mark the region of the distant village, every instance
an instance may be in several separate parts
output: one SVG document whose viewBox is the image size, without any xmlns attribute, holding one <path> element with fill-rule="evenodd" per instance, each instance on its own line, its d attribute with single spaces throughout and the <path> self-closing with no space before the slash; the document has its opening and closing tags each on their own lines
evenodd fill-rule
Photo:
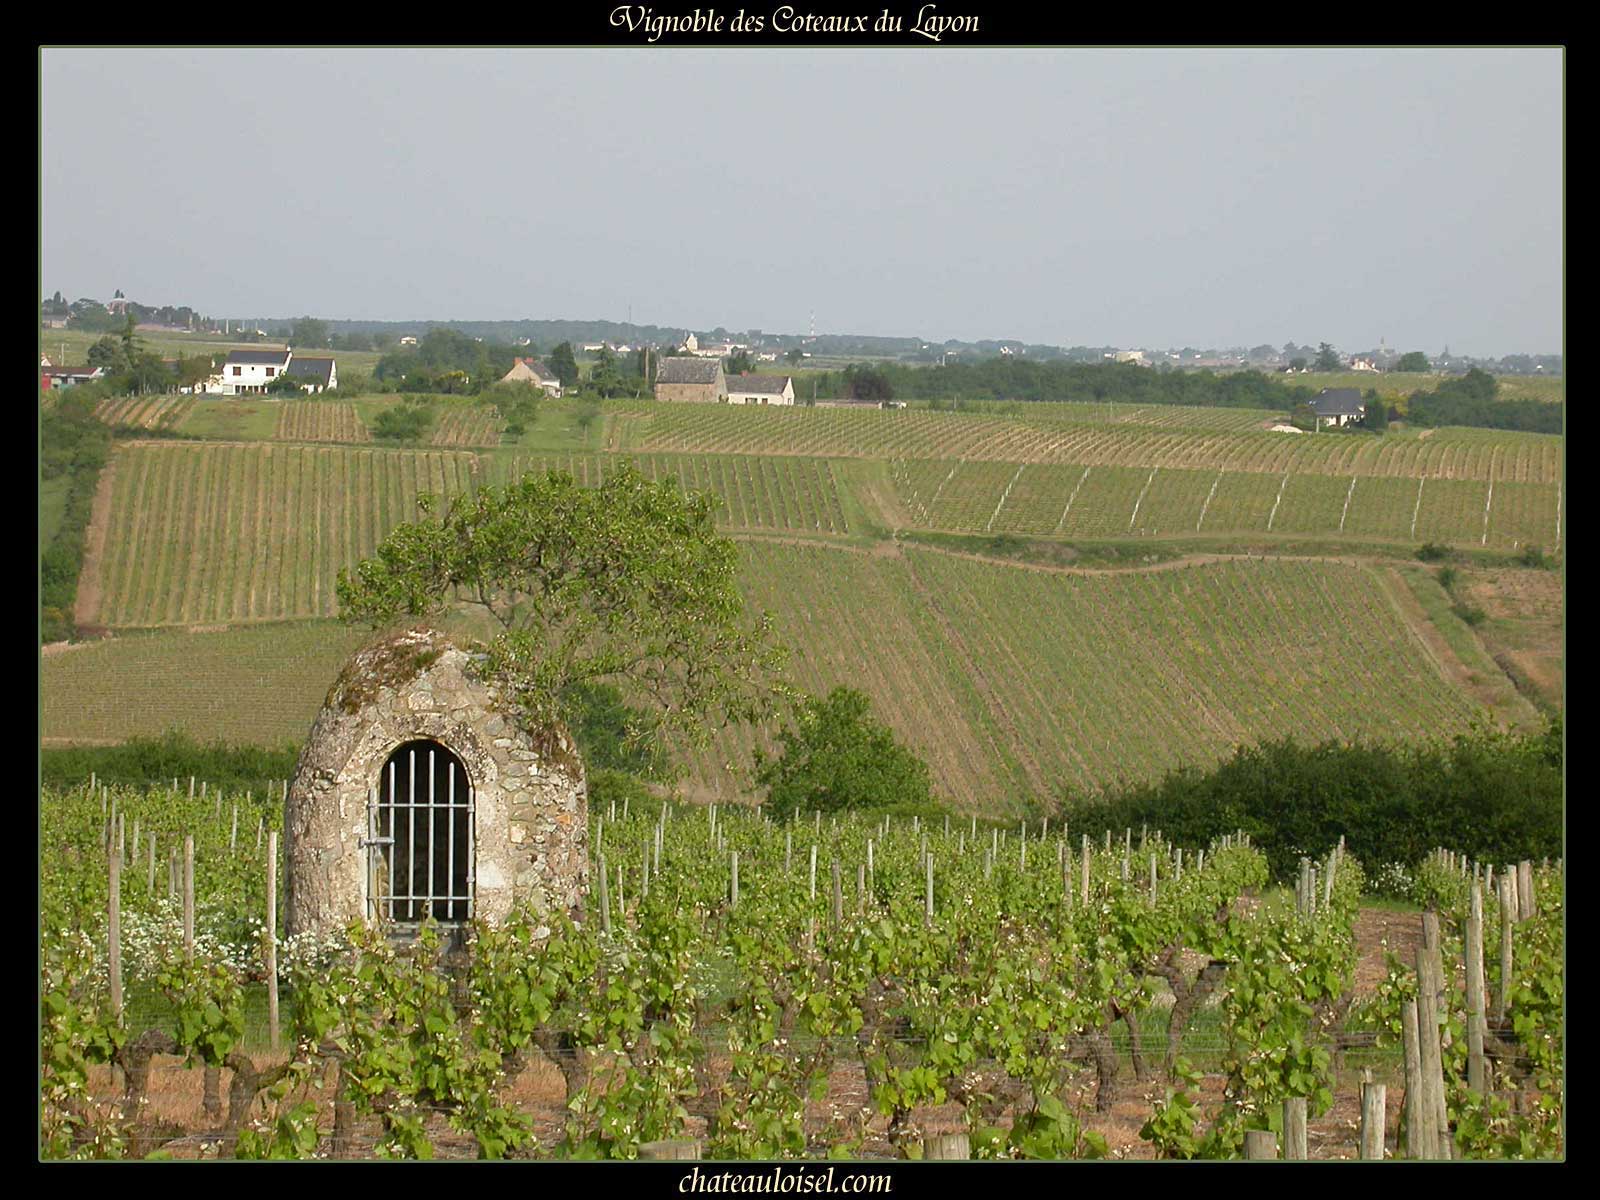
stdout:
<svg viewBox="0 0 1600 1200">
<path fill-rule="evenodd" d="M 1560 355 L 1515 355 L 1493 361 L 1452 355 L 1447 347 L 1438 355 L 1398 352 L 1381 339 L 1377 348 L 1348 355 L 1335 352 L 1331 346 L 1259 345 L 1246 349 L 1165 349 L 1034 345 L 1012 340 L 930 343 L 915 339 L 816 334 L 813 319 L 810 335 L 771 335 L 755 329 L 738 336 L 719 328 L 702 340 L 698 333 L 596 321 L 587 325 L 633 331 L 634 337 L 571 339 L 589 356 L 645 353 L 652 358 L 655 398 L 665 401 L 791 406 L 797 402 L 793 377 L 777 370 L 777 365 L 835 366 L 851 359 L 945 365 L 999 358 L 1045 362 L 1105 362 L 1162 370 L 1234 372 L 1252 370 L 1291 375 L 1319 371 L 1379 375 L 1395 371 L 1460 374 L 1475 366 L 1499 374 L 1562 374 Z M 453 328 L 479 341 L 503 329 L 585 326 L 580 322 L 426 323 L 396 334 L 395 322 L 374 333 L 375 322 L 314 322 L 325 332 L 314 350 L 297 350 L 290 342 L 296 327 L 202 316 L 187 307 L 149 307 L 128 300 L 119 289 L 107 303 L 85 298 L 69 303 L 58 293 L 41 304 L 41 337 L 47 347 L 51 330 L 67 328 L 111 333 L 124 331 L 131 319 L 134 333 L 204 335 L 236 343 L 220 361 L 213 354 L 209 375 L 178 382 L 175 391 L 216 396 L 313 395 L 339 389 L 338 370 L 333 351 L 415 347 L 431 328 Z M 1315 405 L 1320 424 L 1340 425 L 1361 420 L 1362 400 L 1357 389 L 1326 389 Z M 52 390 L 104 378 L 103 368 L 54 362 L 47 352 L 41 355 L 41 389 Z M 563 386 L 548 364 L 533 355 L 517 357 L 503 381 L 529 383 L 558 398 Z M 517 348 L 533 346 L 532 336 L 495 337 Z M 285 342 L 283 346 L 237 346 L 269 338 Z M 730 375 L 728 365 L 734 360 L 747 369 Z M 855 404 L 861 401 L 821 400 L 821 404 Z"/>
</svg>

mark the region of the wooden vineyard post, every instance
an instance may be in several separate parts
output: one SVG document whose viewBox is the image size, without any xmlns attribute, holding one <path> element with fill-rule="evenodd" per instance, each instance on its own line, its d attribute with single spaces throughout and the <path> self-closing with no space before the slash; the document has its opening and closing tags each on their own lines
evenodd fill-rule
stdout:
<svg viewBox="0 0 1600 1200">
<path fill-rule="evenodd" d="M 274 1054 L 279 1048 L 279 986 L 276 939 L 277 904 L 277 831 L 272 831 L 267 838 L 267 855 L 265 955 L 268 990 L 268 1014 L 270 1045 Z"/>
<path fill-rule="evenodd" d="M 601 910 L 602 928 L 605 935 L 610 936 L 612 932 L 612 927 L 610 901 L 605 859 L 603 855 L 598 859 L 599 895 Z"/>
<path fill-rule="evenodd" d="M 641 861 L 642 867 L 640 901 L 648 900 L 650 879 L 650 835 L 646 832 L 642 845 L 642 856 Z"/>
<path fill-rule="evenodd" d="M 1063 908 L 1070 911 L 1073 905 L 1073 887 L 1071 857 L 1063 851 L 1061 858 L 1063 890 Z"/>
<path fill-rule="evenodd" d="M 1090 901 L 1091 871 L 1091 850 L 1089 840 L 1086 835 L 1082 841 L 1080 891 L 1082 905 L 1087 908 Z"/>
<path fill-rule="evenodd" d="M 1150 904 L 1155 905 L 1157 897 L 1157 856 L 1152 852 L 1149 861 L 1149 888 Z"/>
<path fill-rule="evenodd" d="M 834 857 L 831 861 L 832 903 L 832 924 L 836 929 L 842 922 L 842 893 L 841 870 L 838 858 Z"/>
<path fill-rule="evenodd" d="M 1373 1082 L 1369 1077 L 1363 1082 L 1361 1095 L 1362 1107 L 1360 1138 L 1360 1159 L 1383 1161 L 1385 1150 L 1386 1100 L 1386 1084 Z"/>
<path fill-rule="evenodd" d="M 857 884 L 858 906 L 858 917 L 864 917 L 866 912 L 866 868 L 864 863 L 858 863 Z"/>
<path fill-rule="evenodd" d="M 178 903 L 179 887 L 179 867 L 178 850 L 175 845 L 169 852 L 168 865 L 168 904 L 174 904 Z"/>
<path fill-rule="evenodd" d="M 925 857 L 925 873 L 926 877 L 925 894 L 925 922 L 930 928 L 933 924 L 934 912 L 934 871 L 933 856 L 928 853 Z"/>
<path fill-rule="evenodd" d="M 1278 1158 L 1276 1135 L 1269 1130 L 1250 1130 L 1245 1133 L 1245 1159 L 1255 1161 L 1274 1161 Z"/>
<path fill-rule="evenodd" d="M 114 1018 L 120 1022 L 123 1010 L 122 966 L 121 958 L 120 929 L 121 855 L 114 850 L 108 857 L 109 877 L 108 908 L 108 960 L 111 1008 Z"/>
<path fill-rule="evenodd" d="M 1448 1147 L 1448 1121 L 1445 1103 L 1439 1019 L 1439 992 L 1442 969 L 1438 968 L 1437 914 L 1424 914 L 1425 943 L 1416 950 L 1416 969 L 1418 981 L 1418 1023 L 1421 1077 L 1421 1102 L 1433 1140 L 1431 1158 L 1446 1159 L 1450 1157 Z M 1433 917 L 1433 943 L 1427 945 L 1427 919 Z"/>
<path fill-rule="evenodd" d="M 238 806 L 236 802 L 232 804 L 231 813 L 231 822 L 229 844 L 230 853 L 236 850 L 238 823 Z"/>
<path fill-rule="evenodd" d="M 1524 860 L 1517 865 L 1519 912 L 1518 917 L 1519 921 L 1531 920 L 1536 914 L 1536 899 L 1531 860 Z"/>
<path fill-rule="evenodd" d="M 1468 1059 L 1468 1085 L 1476 1092 L 1483 1093 L 1486 1089 L 1486 1068 L 1484 1045 L 1487 1028 L 1487 1018 L 1485 998 L 1484 946 L 1482 888 L 1475 882 L 1471 890 L 1470 908 L 1464 940 L 1466 984 Z"/>
<path fill-rule="evenodd" d="M 739 901 L 739 864 L 738 851 L 734 849 L 731 853 L 730 874 L 730 908 L 736 909 Z"/>
<path fill-rule="evenodd" d="M 639 1147 L 639 1158 L 643 1160 L 695 1160 L 701 1157 L 700 1141 L 691 1139 L 668 1139 L 642 1143 Z"/>
<path fill-rule="evenodd" d="M 809 900 L 814 904 L 816 897 L 816 888 L 817 846 L 815 842 L 811 848 L 810 857 L 809 888 Z"/>
<path fill-rule="evenodd" d="M 924 1138 L 923 1147 L 923 1157 L 924 1161 L 966 1160 L 971 1158 L 969 1134 L 965 1133 L 931 1135 Z"/>
<path fill-rule="evenodd" d="M 1514 919 L 1513 900 L 1513 880 L 1511 874 L 1502 874 L 1500 882 L 1500 977 L 1497 992 L 1496 1017 L 1502 1021 L 1507 1014 L 1513 968 L 1513 945 L 1512 924 Z"/>
<path fill-rule="evenodd" d="M 156 847 L 157 837 L 156 833 L 151 833 L 149 839 L 148 863 L 147 872 L 147 894 L 154 895 L 154 890 L 156 870 Z"/>
<path fill-rule="evenodd" d="M 1295 1161 L 1308 1161 L 1307 1125 L 1307 1099 L 1303 1097 L 1291 1097 L 1285 1099 L 1283 1107 L 1284 1159 Z"/>
<path fill-rule="evenodd" d="M 785 829 L 785 846 L 784 873 L 786 877 L 790 874 L 792 863 L 792 829 Z M 870 839 L 869 841 L 869 857 L 870 855 Z"/>
<path fill-rule="evenodd" d="M 192 835 L 187 835 L 184 844 L 183 891 L 183 930 L 185 962 L 192 964 L 194 955 L 195 882 L 194 877 L 194 839 Z"/>
<path fill-rule="evenodd" d="M 1431 1100 L 1423 1083 L 1420 1047 L 1420 1023 L 1418 1002 L 1414 998 L 1404 1000 L 1402 1007 L 1402 1025 L 1405 1078 L 1404 1113 L 1406 1128 L 1406 1154 L 1410 1159 L 1429 1159 L 1437 1157 L 1436 1144 L 1432 1136 L 1432 1111 Z"/>
</svg>

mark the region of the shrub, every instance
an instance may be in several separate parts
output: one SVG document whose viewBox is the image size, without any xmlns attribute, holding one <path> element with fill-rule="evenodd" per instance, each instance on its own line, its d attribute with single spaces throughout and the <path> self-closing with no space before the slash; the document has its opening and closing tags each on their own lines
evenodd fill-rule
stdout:
<svg viewBox="0 0 1600 1200">
<path fill-rule="evenodd" d="M 1431 542 L 1426 542 L 1416 551 L 1416 558 L 1422 561 L 1429 562 L 1447 559 L 1450 555 L 1450 550 L 1448 546 Z"/>
</svg>

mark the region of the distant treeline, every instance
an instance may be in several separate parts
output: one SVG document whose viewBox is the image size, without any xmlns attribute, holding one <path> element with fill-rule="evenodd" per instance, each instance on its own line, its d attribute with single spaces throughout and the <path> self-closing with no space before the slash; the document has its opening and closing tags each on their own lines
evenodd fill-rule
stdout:
<svg viewBox="0 0 1600 1200">
<path fill-rule="evenodd" d="M 1412 394 L 1408 401 L 1408 419 L 1411 424 L 1429 426 L 1465 426 L 1557 434 L 1563 432 L 1563 404 L 1532 399 L 1499 399 L 1499 382 L 1488 373 L 1474 367 L 1466 375 L 1446 380 L 1431 392 L 1421 391 Z"/>
<path fill-rule="evenodd" d="M 1078 800 L 1066 806 L 1070 831 L 1096 837 L 1110 829 L 1114 839 L 1147 826 L 1183 846 L 1198 846 L 1241 829 L 1267 857 L 1275 879 L 1292 880 L 1302 855 L 1321 856 L 1344 836 L 1347 849 L 1371 869 L 1385 863 L 1418 864 L 1434 847 L 1448 847 L 1485 861 L 1502 863 L 1563 854 L 1563 752 L 1561 718 L 1552 718 L 1543 732 L 1521 735 L 1481 731 L 1435 745 L 1297 745 L 1291 739 L 1238 750 L 1232 758 L 1210 771 L 1181 770 L 1156 783 L 1121 787 L 1103 798 Z"/>
<path fill-rule="evenodd" d="M 1203 372 L 1158 371 L 1132 364 L 1022 361 L 1008 356 L 976 362 L 920 367 L 885 364 L 817 375 L 818 395 L 855 396 L 866 381 L 879 399 L 886 384 L 889 398 L 957 407 L 957 401 L 1065 401 L 1247 408 L 1287 412 L 1316 393 L 1310 388 L 1288 385 L 1255 370 L 1219 375 Z"/>
</svg>

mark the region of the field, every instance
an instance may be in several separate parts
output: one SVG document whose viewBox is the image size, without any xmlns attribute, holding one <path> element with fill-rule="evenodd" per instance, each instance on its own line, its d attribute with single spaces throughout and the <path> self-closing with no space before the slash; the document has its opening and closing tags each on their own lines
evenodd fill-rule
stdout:
<svg viewBox="0 0 1600 1200">
<path fill-rule="evenodd" d="M 192 397 L 176 396 L 154 396 L 149 397 L 109 399 L 101 402 L 95 409 L 95 416 L 109 425 L 124 425 L 153 430 L 177 428 L 194 408 L 195 401 Z"/>
<path fill-rule="evenodd" d="M 940 790 L 959 811 L 996 812 L 1025 796 L 1158 776 L 1177 765 L 1214 762 L 1242 742 L 1289 736 L 1310 740 L 1434 736 L 1468 728 L 1477 706 L 1449 681 L 1395 611 L 1395 601 L 1372 569 L 1338 563 L 1238 560 L 1160 570 L 1074 573 L 1003 566 L 915 548 L 892 554 L 750 540 L 742 548 L 747 602 L 778 614 L 796 682 L 813 693 L 844 683 L 868 691 L 881 715 L 932 767 Z M 126 636 L 51 656 L 44 661 L 44 736 L 54 741 L 109 741 L 181 727 L 205 739 L 254 731 L 251 740 L 303 738 L 332 678 L 360 635 L 333 622 Z M 150 607 L 151 587 L 121 592 L 117 610 L 185 622 L 224 621 L 210 595 L 294 605 L 296 616 L 314 602 L 332 611 L 326 565 L 320 594 L 285 590 L 286 576 L 257 565 L 250 590 L 235 572 L 226 587 L 205 584 L 223 554 L 198 557 L 205 567 L 155 566 L 152 576 L 183 581 L 159 614 Z M 683 752 L 688 793 L 700 797 L 747 795 L 751 750 L 767 743 L 757 730 L 730 726 L 703 752 Z M 392 481 L 396 465 L 373 451 L 373 469 Z M 315 470 L 310 450 L 297 452 L 302 472 Z"/>
<path fill-rule="evenodd" d="M 331 400 L 282 401 L 275 432 L 276 439 L 286 441 L 362 443 L 371 441 L 371 435 L 357 414 L 355 405 Z"/>
<path fill-rule="evenodd" d="M 187 442 L 132 444 L 119 451 L 101 583 L 100 624 L 111 626 L 181 625 L 336 615 L 333 587 L 340 568 L 353 568 L 396 523 L 415 518 L 418 491 L 450 491 L 467 487 L 476 461 L 471 454 L 335 447 L 222 445 Z"/>
<path fill-rule="evenodd" d="M 501 484 L 527 471 L 559 467 L 596 482 L 614 458 L 512 455 L 482 458 L 466 451 L 144 442 L 120 447 L 100 582 L 102 601 L 97 623 L 115 628 L 336 616 L 333 584 L 340 568 L 353 568 L 395 524 L 416 517 L 415 496 L 425 490 L 448 494 L 469 487 L 475 478 Z M 690 486 L 713 489 L 723 498 L 723 522 L 731 527 L 827 533 L 848 533 L 831 465 L 821 460 L 646 456 L 636 462 L 651 477 L 670 475 Z M 278 434 L 312 440 L 323 423 L 356 421 L 353 406 L 310 400 L 280 408 Z"/>
<path fill-rule="evenodd" d="M 1400 431 L 1380 437 L 1362 433 L 1293 434 L 1211 427 L 1176 428 L 1160 423 L 1161 412 L 1147 408 L 1156 423 L 1044 420 L 910 410 L 865 410 L 685 405 L 644 408 L 618 406 L 605 433 L 608 450 L 779 454 L 900 460 L 962 460 L 1204 470 L 1248 473 L 1460 479 L 1555 484 L 1561 477 L 1561 438 L 1546 435 L 1463 429 Z"/>
<path fill-rule="evenodd" d="M 898 496 L 919 527 L 952 531 L 1014 533 L 1072 538 L 1181 537 L 1198 534 L 1320 534 L 1410 542 L 1434 541 L 1514 550 L 1532 544 L 1555 548 L 1561 543 L 1556 521 L 1558 484 L 1353 474 L 1347 477 L 1301 472 L 1276 473 L 1092 464 L 1045 464 L 950 460 L 897 460 L 889 465 Z"/>
</svg>

